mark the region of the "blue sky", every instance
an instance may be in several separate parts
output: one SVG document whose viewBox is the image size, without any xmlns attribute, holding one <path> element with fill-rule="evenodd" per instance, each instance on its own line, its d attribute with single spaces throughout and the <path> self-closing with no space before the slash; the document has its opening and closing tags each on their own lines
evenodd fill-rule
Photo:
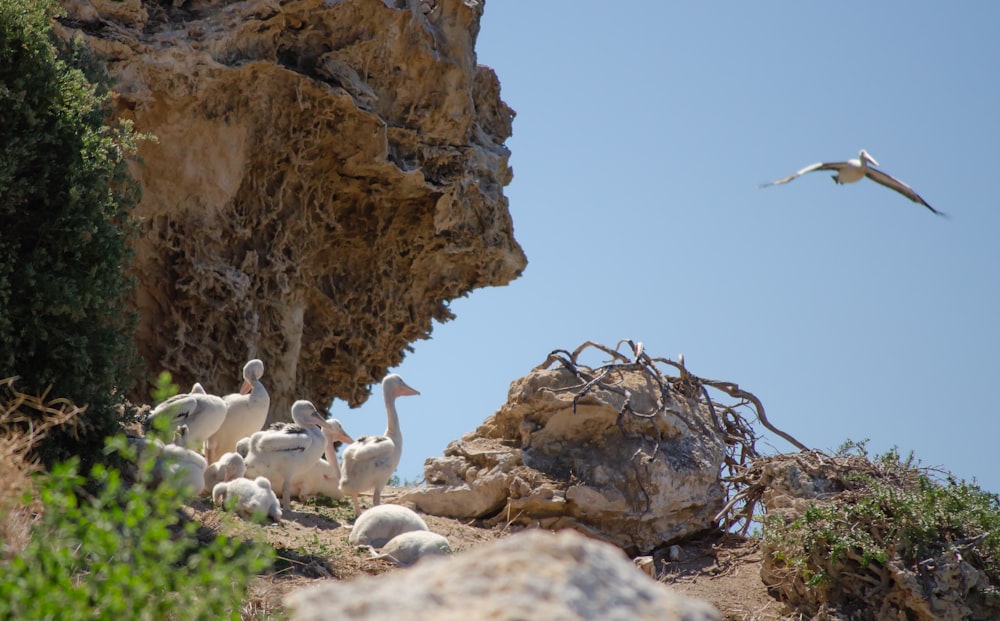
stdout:
<svg viewBox="0 0 1000 621">
<path fill-rule="evenodd" d="M 509 383 L 543 361 L 550 351 L 592 340 L 611 346 L 624 337 L 643 341 L 650 355 L 672 357 L 683 351 L 689 370 L 704 377 L 734 381 L 763 400 L 770 421 L 808 446 L 833 452 L 843 441 L 868 439 L 871 452 L 913 451 L 925 466 L 942 467 L 993 492 L 1000 491 L 995 445 L 1000 435 L 999 403 L 990 395 L 1000 369 L 1000 256 L 996 150 L 1000 144 L 999 3 L 908 2 L 852 3 L 630 3 L 491 0 L 486 6 L 477 48 L 479 61 L 498 72 L 504 100 L 517 111 L 510 147 L 515 178 L 507 190 L 516 232 L 530 262 L 522 277 L 505 287 L 478 290 L 450 305 L 458 318 L 440 326 L 395 370 L 423 394 L 398 401 L 405 442 L 399 476 L 419 480 L 425 458 L 440 456 L 449 442 L 474 429 L 505 402 Z M 950 219 L 943 219 L 870 180 L 839 187 L 818 171 L 779 187 L 756 188 L 814 162 L 853 158 L 866 148 L 887 172 L 906 182 Z M 332 410 L 352 435 L 382 432 L 386 423 L 380 397 L 353 411 L 336 402 Z M 784 453 L 794 448 L 760 428 L 759 450 Z"/>
</svg>

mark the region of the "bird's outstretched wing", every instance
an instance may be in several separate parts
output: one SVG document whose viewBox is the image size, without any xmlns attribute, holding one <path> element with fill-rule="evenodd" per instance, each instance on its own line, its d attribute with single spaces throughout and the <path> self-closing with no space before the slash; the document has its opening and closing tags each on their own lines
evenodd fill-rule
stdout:
<svg viewBox="0 0 1000 621">
<path fill-rule="evenodd" d="M 817 162 L 798 171 L 791 175 L 773 182 L 758 185 L 758 189 L 778 185 L 787 183 L 804 174 L 819 170 L 839 170 L 849 165 L 845 162 Z"/>
<path fill-rule="evenodd" d="M 866 176 L 872 180 L 905 196 L 914 202 L 924 206 L 932 212 L 938 215 L 945 216 L 947 215 L 943 212 L 936 210 L 923 199 L 909 186 L 905 183 L 880 170 L 869 166 L 866 170 Z"/>
</svg>

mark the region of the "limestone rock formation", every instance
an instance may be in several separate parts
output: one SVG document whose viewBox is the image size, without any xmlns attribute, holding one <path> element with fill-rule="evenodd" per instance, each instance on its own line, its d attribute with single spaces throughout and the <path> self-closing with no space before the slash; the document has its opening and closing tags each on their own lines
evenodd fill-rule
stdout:
<svg viewBox="0 0 1000 621">
<path fill-rule="evenodd" d="M 501 621 L 520 619 L 628 621 L 720 621 L 721 615 L 708 603 L 677 594 L 640 571 L 618 549 L 569 530 L 555 534 L 532 529 L 450 557 L 422 559 L 415 569 L 345 582 L 331 581 L 297 590 L 285 598 L 294 621 L 328 620 L 332 608 L 339 616 L 360 621 L 403 618 L 415 621 L 465 621 L 471 617 Z"/>
<path fill-rule="evenodd" d="M 138 343 L 152 374 L 167 369 L 182 386 L 198 380 L 214 393 L 232 392 L 239 386 L 242 364 L 255 357 L 265 360 L 272 417 L 287 418 L 290 402 L 300 397 L 324 404 L 336 396 L 358 405 L 388 368 L 399 363 L 410 342 L 429 336 L 433 321 L 450 320 L 448 301 L 479 287 L 503 285 L 520 275 L 527 262 L 515 239 L 503 187 L 512 179 L 505 140 L 511 135 L 513 112 L 499 97 L 499 81 L 491 69 L 477 64 L 474 48 L 483 4 L 477 0 L 337 0 L 173 0 L 61 0 L 67 12 L 56 30 L 65 40 L 74 37 L 108 60 L 115 81 L 114 113 L 156 139 L 143 142 L 131 171 L 142 187 L 140 238 L 136 247 L 137 306 L 141 319 Z M 139 387 L 136 398 L 144 401 L 149 387 Z"/>
<path fill-rule="evenodd" d="M 721 433 L 715 431 L 709 409 L 702 403 L 659 385 L 653 376 L 634 369 L 615 374 L 616 391 L 596 386 L 577 399 L 580 380 L 566 368 L 538 368 L 511 384 L 507 403 L 473 432 L 447 446 L 444 457 L 428 459 L 424 466 L 427 485 L 404 493 L 396 502 L 411 503 L 425 513 L 457 518 L 493 518 L 497 521 L 548 528 L 574 528 L 616 544 L 632 554 L 646 552 L 665 543 L 715 527 L 714 517 L 723 506 L 724 490 L 719 478 L 727 447 Z M 658 412 L 651 416 L 624 414 L 626 397 L 633 412 Z"/>
</svg>

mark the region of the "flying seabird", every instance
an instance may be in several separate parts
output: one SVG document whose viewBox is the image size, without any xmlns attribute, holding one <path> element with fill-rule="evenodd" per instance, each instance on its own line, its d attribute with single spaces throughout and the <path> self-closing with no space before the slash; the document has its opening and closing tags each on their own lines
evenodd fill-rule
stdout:
<svg viewBox="0 0 1000 621">
<path fill-rule="evenodd" d="M 806 167 L 789 176 L 757 187 L 762 188 L 786 183 L 804 174 L 819 170 L 834 170 L 838 172 L 831 177 L 837 184 L 854 183 L 866 177 L 905 196 L 914 202 L 924 206 L 935 214 L 945 216 L 944 212 L 935 209 L 923 199 L 907 184 L 874 167 L 880 165 L 866 150 L 861 149 L 858 158 L 840 162 L 819 162 Z"/>
</svg>

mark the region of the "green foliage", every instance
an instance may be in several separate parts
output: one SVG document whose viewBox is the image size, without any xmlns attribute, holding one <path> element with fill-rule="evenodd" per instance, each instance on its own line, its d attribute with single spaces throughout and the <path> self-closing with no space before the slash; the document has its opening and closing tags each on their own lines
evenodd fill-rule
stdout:
<svg viewBox="0 0 1000 621">
<path fill-rule="evenodd" d="M 761 536 L 777 557 L 809 586 L 819 586 L 829 579 L 832 568 L 846 564 L 863 570 L 874 564 L 880 565 L 893 561 L 914 569 L 923 561 L 949 551 L 959 554 L 974 566 L 986 572 L 992 584 L 1000 584 L 1000 506 L 996 495 L 983 491 L 977 486 L 946 475 L 944 481 L 939 481 L 917 466 L 912 454 L 903 460 L 895 449 L 870 460 L 865 442 L 844 444 L 839 453 L 858 455 L 870 466 L 847 476 L 853 488 L 828 501 L 815 503 L 789 524 L 779 515 L 768 516 L 763 525 Z"/>
<path fill-rule="evenodd" d="M 51 20 L 58 9 L 51 0 L 3 0 L 0 4 L 0 377 L 20 376 L 24 390 L 66 398 L 87 409 L 76 431 L 55 432 L 39 448 L 39 455 L 49 464 L 76 454 L 87 464 L 98 458 L 105 438 L 117 432 L 124 414 L 121 407 L 139 372 L 133 341 L 135 318 L 125 307 L 133 285 L 123 272 L 130 258 L 129 241 L 135 229 L 129 214 L 137 199 L 136 187 L 125 174 L 125 158 L 134 151 L 135 136 L 129 126 L 108 127 L 108 84 L 98 86 L 87 79 L 81 67 L 96 76 L 101 65 L 81 47 L 58 50 L 51 32 Z"/>
<path fill-rule="evenodd" d="M 152 403 L 158 404 L 163 402 L 179 393 L 179 386 L 173 382 L 171 373 L 168 371 L 162 371 L 158 376 L 151 391 Z"/>
<path fill-rule="evenodd" d="M 195 523 L 182 521 L 179 511 L 184 501 L 172 480 L 153 485 L 154 456 L 139 459 L 137 482 L 128 486 L 117 471 L 97 464 L 91 471 L 89 481 L 79 474 L 76 460 L 54 466 L 39 482 L 38 493 L 44 507 L 43 517 L 24 552 L 0 568 L 0 618 L 7 619 L 218 619 L 239 619 L 240 605 L 252 576 L 271 564 L 274 551 L 265 546 L 244 545 L 221 536 L 199 542 Z M 121 436 L 110 444 L 115 451 L 129 452 Z"/>
</svg>

